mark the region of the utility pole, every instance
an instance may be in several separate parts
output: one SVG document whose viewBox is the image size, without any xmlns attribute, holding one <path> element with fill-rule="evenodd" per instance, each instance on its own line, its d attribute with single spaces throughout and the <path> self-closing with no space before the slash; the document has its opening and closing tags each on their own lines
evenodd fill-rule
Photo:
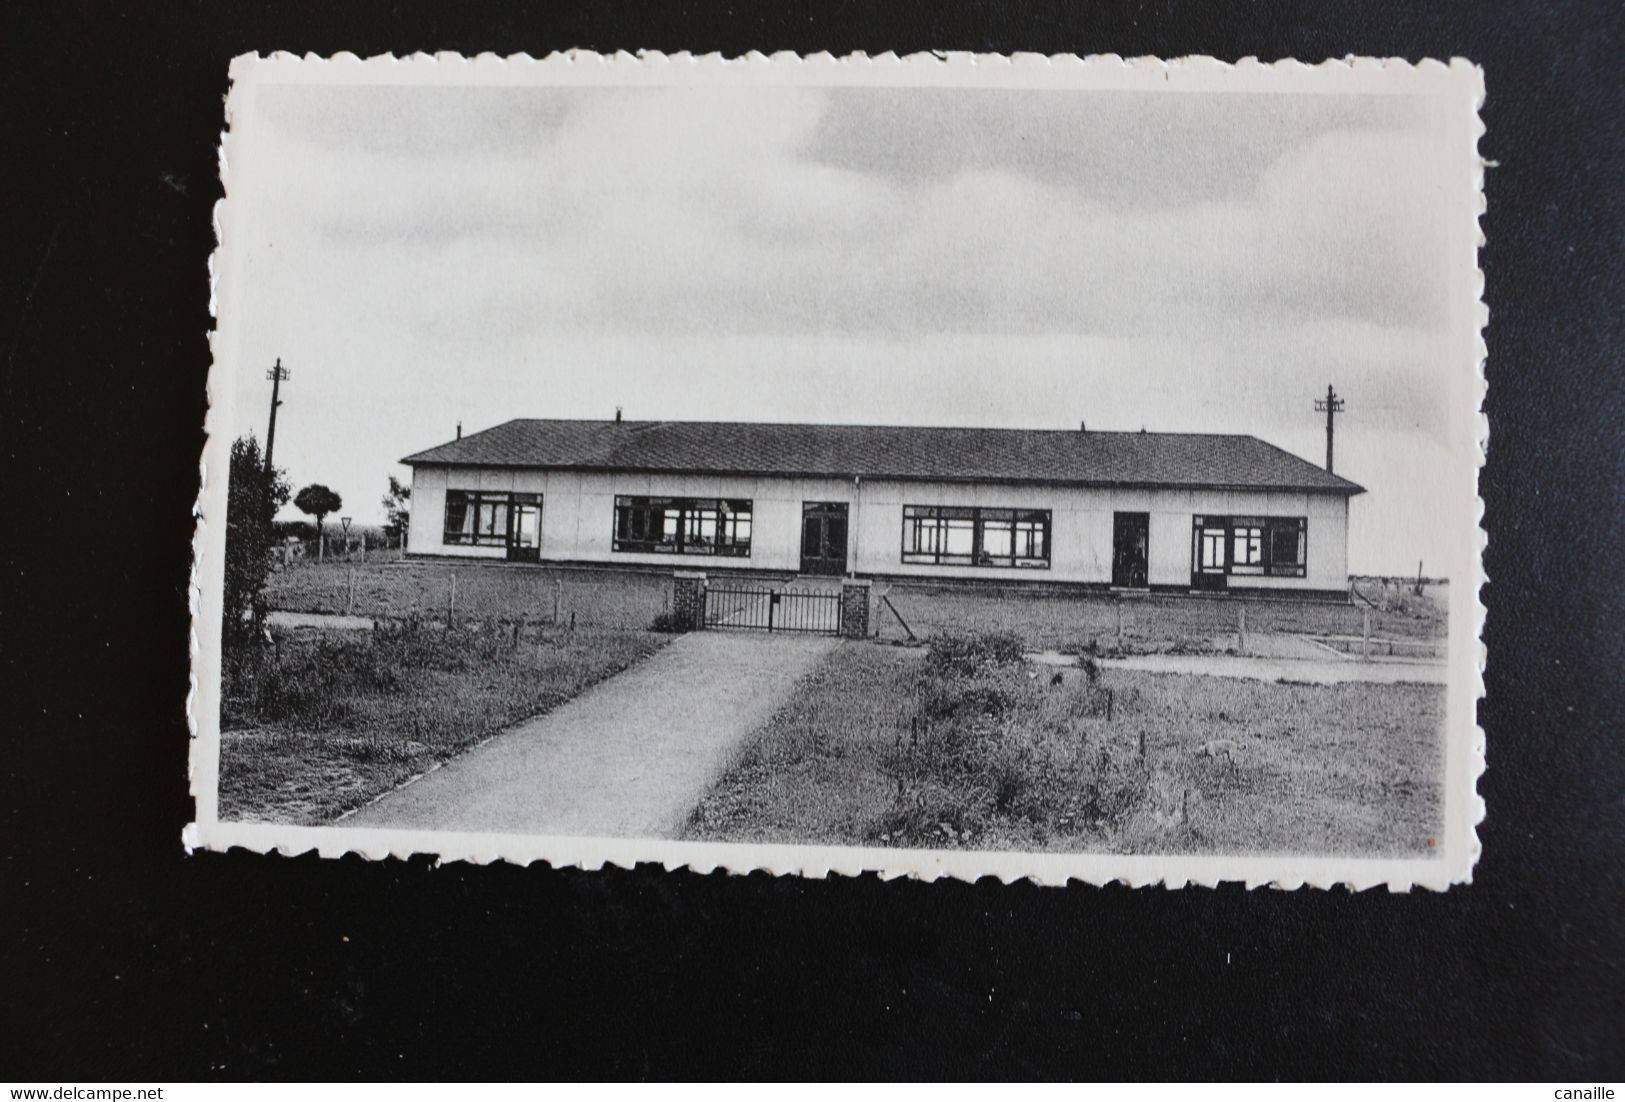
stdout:
<svg viewBox="0 0 1625 1102">
<path fill-rule="evenodd" d="M 1315 410 L 1326 412 L 1326 469 L 1329 473 L 1333 472 L 1333 454 L 1334 420 L 1335 414 L 1344 410 L 1345 406 L 1344 400 L 1336 394 L 1332 386 L 1328 385 L 1326 399 L 1315 399 Z"/>
<path fill-rule="evenodd" d="M 282 366 L 278 357 L 273 368 L 268 370 L 266 377 L 273 382 L 273 391 L 271 401 L 268 431 L 265 452 L 265 471 L 268 479 L 271 475 L 277 412 L 278 407 L 282 404 L 279 398 L 280 382 L 289 378 L 290 372 Z"/>
</svg>

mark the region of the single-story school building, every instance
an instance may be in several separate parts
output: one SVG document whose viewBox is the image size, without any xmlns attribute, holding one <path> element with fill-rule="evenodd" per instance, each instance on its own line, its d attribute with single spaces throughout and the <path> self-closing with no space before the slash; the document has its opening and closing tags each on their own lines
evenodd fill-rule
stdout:
<svg viewBox="0 0 1625 1102">
<path fill-rule="evenodd" d="M 1346 598 L 1349 499 L 1363 487 L 1249 435 L 704 422 L 638 422 L 617 420 L 514 420 L 404 458 L 414 473 L 408 554 L 550 562 L 930 580 L 973 579 L 1163 591 L 1279 590 Z"/>
</svg>

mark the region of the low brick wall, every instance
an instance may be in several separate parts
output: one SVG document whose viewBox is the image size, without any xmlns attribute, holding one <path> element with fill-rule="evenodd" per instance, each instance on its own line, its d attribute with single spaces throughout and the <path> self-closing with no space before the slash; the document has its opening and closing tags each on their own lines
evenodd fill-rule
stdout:
<svg viewBox="0 0 1625 1102">
<path fill-rule="evenodd" d="M 704 629 L 707 579 L 703 572 L 678 571 L 673 574 L 673 615 L 680 627 L 689 630 Z"/>
<path fill-rule="evenodd" d="M 840 633 L 843 637 L 864 638 L 870 634 L 870 616 L 872 601 L 872 584 L 869 580 L 844 579 L 841 588 L 841 622 Z"/>
</svg>

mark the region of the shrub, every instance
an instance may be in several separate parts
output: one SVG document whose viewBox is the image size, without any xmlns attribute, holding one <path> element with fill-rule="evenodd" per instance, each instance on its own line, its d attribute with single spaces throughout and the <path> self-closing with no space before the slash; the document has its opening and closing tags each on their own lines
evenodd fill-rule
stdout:
<svg viewBox="0 0 1625 1102">
<path fill-rule="evenodd" d="M 257 638 L 264 611 L 263 591 L 270 571 L 271 519 L 277 509 L 287 501 L 289 488 L 279 469 L 267 471 L 257 439 L 252 434 L 235 439 L 231 447 L 228 470 L 222 623 L 223 651 L 229 662 L 237 652 Z"/>
<path fill-rule="evenodd" d="M 686 633 L 692 630 L 687 620 L 670 611 L 663 611 L 655 616 L 650 629 L 655 632 L 666 634 L 677 634 Z"/>
<path fill-rule="evenodd" d="M 958 675 L 933 673 L 926 678 L 922 694 L 922 709 L 925 715 L 934 719 L 961 717 L 999 717 L 1009 711 L 1028 686 L 1026 677 L 1019 669 L 979 667 Z"/>
<path fill-rule="evenodd" d="M 1121 723 L 1104 724 L 1108 689 L 1098 684 L 1100 668 L 1086 657 L 1082 677 L 1067 682 L 1034 675 L 1013 635 L 950 636 L 934 643 L 919 680 L 920 714 L 906 743 L 900 739 L 891 767 L 899 787 L 891 806 L 872 824 L 871 836 L 900 845 L 1041 845 L 1053 835 L 1075 835 L 1109 828 L 1145 803 L 1149 775 L 1130 729 Z M 1137 698 L 1123 693 L 1115 704 L 1118 715 L 1133 710 Z"/>
<path fill-rule="evenodd" d="M 1020 636 L 1013 632 L 996 631 L 969 634 L 953 633 L 934 638 L 930 644 L 927 661 L 934 671 L 963 674 L 974 672 L 977 668 L 990 665 L 1011 665 L 1023 662 L 1025 650 Z"/>
</svg>

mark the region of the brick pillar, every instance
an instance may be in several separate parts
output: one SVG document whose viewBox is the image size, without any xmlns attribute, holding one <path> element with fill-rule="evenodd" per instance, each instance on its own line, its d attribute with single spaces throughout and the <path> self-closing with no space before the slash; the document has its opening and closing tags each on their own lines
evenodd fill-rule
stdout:
<svg viewBox="0 0 1625 1102">
<path fill-rule="evenodd" d="M 674 580 L 672 612 L 679 626 L 686 630 L 699 630 L 705 627 L 706 575 L 702 572 L 678 571 L 673 574 Z"/>
<path fill-rule="evenodd" d="M 841 636 L 851 638 L 866 638 L 869 633 L 872 582 L 848 578 L 842 580 L 841 593 Z"/>
</svg>

